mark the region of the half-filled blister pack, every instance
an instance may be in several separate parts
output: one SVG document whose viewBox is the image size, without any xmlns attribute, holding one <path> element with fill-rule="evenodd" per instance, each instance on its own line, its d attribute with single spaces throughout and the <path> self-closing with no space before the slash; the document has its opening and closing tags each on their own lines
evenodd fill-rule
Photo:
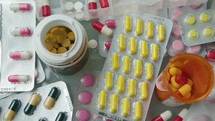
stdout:
<svg viewBox="0 0 215 121">
<path fill-rule="evenodd" d="M 35 62 L 35 52 L 33 35 L 34 33 L 34 29 L 36 25 L 35 10 L 35 2 L 32 0 L 31 1 L 27 0 L 23 0 L 18 2 L 15 0 L 9 0 L 1 3 L 2 7 L 2 33 L 1 31 L 2 37 L 2 54 L 1 63 L 1 72 L 0 91 L 4 92 L 25 91 L 29 91 L 33 89 L 35 80 L 34 78 Z M 16 18 L 16 21 L 14 21 L 14 18 Z"/>
<path fill-rule="evenodd" d="M 178 21 L 181 33 L 182 40 L 185 45 L 190 46 L 202 44 L 213 42 L 215 37 L 214 34 L 215 27 L 214 24 L 214 9 L 210 9 L 206 10 L 197 12 L 191 12 L 180 16 Z"/>
<path fill-rule="evenodd" d="M 150 103 L 154 88 L 155 82 L 154 80 L 158 74 L 164 54 L 165 54 L 168 41 L 172 26 L 172 22 L 170 20 L 160 17 L 147 14 L 131 14 L 126 16 L 122 16 L 118 18 L 118 23 L 117 27 L 108 56 L 103 67 L 102 73 L 101 73 L 97 87 L 97 94 L 94 98 L 94 105 L 98 114 L 102 116 L 110 118 L 117 121 L 134 120 L 140 120 L 144 121 L 146 117 Z"/>
<path fill-rule="evenodd" d="M 9 121 L 13 120 L 14 121 L 27 120 L 38 121 L 63 121 L 70 120 L 72 119 L 73 109 L 73 105 L 71 101 L 69 93 L 66 85 L 63 81 L 59 81 L 59 82 L 54 83 L 43 86 L 31 92 L 22 93 L 13 95 L 1 100 L 0 105 L 2 113 L 0 115 L 0 119 L 5 121 Z"/>
</svg>

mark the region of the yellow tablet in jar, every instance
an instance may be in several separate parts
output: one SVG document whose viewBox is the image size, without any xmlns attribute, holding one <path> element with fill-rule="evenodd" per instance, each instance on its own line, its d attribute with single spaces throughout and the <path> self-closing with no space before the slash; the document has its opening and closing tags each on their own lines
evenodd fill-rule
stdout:
<svg viewBox="0 0 215 121">
<path fill-rule="evenodd" d="M 203 30 L 203 35 L 206 37 L 212 37 L 214 34 L 214 30 L 212 28 L 208 27 Z"/>
<path fill-rule="evenodd" d="M 53 48 L 53 47 L 52 43 L 45 43 L 45 46 L 47 50 L 51 51 Z"/>
<path fill-rule="evenodd" d="M 60 54 L 66 52 L 68 50 L 64 47 L 60 47 L 59 49 L 58 47 L 58 53 Z"/>
<path fill-rule="evenodd" d="M 67 34 L 68 38 L 68 39 L 73 40 L 75 40 L 75 37 L 74 32 L 70 32 Z"/>
<path fill-rule="evenodd" d="M 51 51 L 52 53 L 57 54 L 57 49 L 55 48 L 54 47 Z"/>
<path fill-rule="evenodd" d="M 209 14 L 210 13 L 204 12 L 202 14 L 201 12 L 199 19 L 201 20 L 199 21 L 206 22 L 210 21 L 210 17 L 211 18 Z"/>
<path fill-rule="evenodd" d="M 65 39 L 63 43 L 62 44 L 63 47 L 69 47 L 71 43 L 72 42 L 68 39 Z"/>
<path fill-rule="evenodd" d="M 185 23 L 190 24 L 188 25 L 192 25 L 195 24 L 196 20 L 196 17 L 193 15 L 188 15 L 185 19 Z"/>
</svg>

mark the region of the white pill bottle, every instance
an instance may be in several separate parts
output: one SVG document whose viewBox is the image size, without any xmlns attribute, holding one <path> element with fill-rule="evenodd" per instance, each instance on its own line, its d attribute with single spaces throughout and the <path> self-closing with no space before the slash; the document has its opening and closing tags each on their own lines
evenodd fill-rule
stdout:
<svg viewBox="0 0 215 121">
<path fill-rule="evenodd" d="M 48 17 L 47 17 L 41 21 L 40 22 L 37 26 L 35 32 L 35 40 L 36 52 L 39 57 L 42 61 L 45 64 L 53 70 L 54 72 L 62 74 L 71 74 L 76 72 L 79 70 L 86 64 L 88 56 L 88 40 L 86 32 L 82 25 L 76 20 L 72 18 L 65 15 L 52 15 Z M 57 54 L 51 52 L 46 49 L 44 40 L 46 35 L 49 30 L 57 26 L 61 26 L 69 28 L 74 34 L 75 36 L 75 40 L 73 46 L 67 51 L 63 53 Z"/>
</svg>

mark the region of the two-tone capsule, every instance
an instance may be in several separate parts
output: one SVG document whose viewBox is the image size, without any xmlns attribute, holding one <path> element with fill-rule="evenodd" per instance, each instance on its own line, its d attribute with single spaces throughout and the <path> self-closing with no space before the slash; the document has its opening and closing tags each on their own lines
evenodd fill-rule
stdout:
<svg viewBox="0 0 215 121">
<path fill-rule="evenodd" d="M 68 116 L 67 112 L 59 112 L 55 120 L 56 121 L 66 121 Z"/>
<path fill-rule="evenodd" d="M 27 82 L 31 80 L 29 79 L 31 79 L 29 75 L 9 75 L 8 77 L 8 81 L 12 83 L 23 82 Z"/>
<path fill-rule="evenodd" d="M 48 95 L 43 104 L 46 109 L 52 109 L 50 108 L 54 107 L 55 103 L 60 95 L 61 93 L 60 89 L 56 87 L 53 87 L 50 91 Z"/>
<path fill-rule="evenodd" d="M 31 97 L 28 102 L 24 109 L 24 113 L 27 115 L 33 115 L 34 111 L 35 111 L 37 106 L 40 102 L 41 100 L 41 96 L 39 94 L 35 93 L 34 92 L 31 96 Z"/>
<path fill-rule="evenodd" d="M 32 53 L 29 51 L 13 51 L 15 52 L 10 52 L 10 54 L 9 55 L 11 59 L 16 60 L 28 60 L 32 58 Z"/>
<path fill-rule="evenodd" d="M 30 4 L 26 3 L 12 3 L 10 6 L 10 10 L 15 11 L 13 12 L 22 11 L 30 11 L 32 8 Z"/>
<path fill-rule="evenodd" d="M 4 117 L 3 117 L 5 121 L 11 121 L 19 110 L 21 106 L 21 101 L 17 99 L 14 99 L 11 103 L 8 109 L 4 115 Z"/>
<path fill-rule="evenodd" d="M 10 30 L 11 35 L 16 36 L 31 36 L 33 32 L 32 32 L 31 28 L 27 27 L 12 27 Z"/>
</svg>

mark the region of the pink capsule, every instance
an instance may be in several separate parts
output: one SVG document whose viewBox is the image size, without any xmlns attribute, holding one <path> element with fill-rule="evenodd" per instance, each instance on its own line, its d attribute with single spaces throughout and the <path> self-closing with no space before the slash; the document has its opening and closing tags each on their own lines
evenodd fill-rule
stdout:
<svg viewBox="0 0 215 121">
<path fill-rule="evenodd" d="M 108 0 L 99 0 L 100 6 L 101 8 L 105 8 L 109 7 L 109 3 Z"/>
<path fill-rule="evenodd" d="M 215 61 L 215 50 L 212 50 L 212 49 L 208 51 L 205 58 L 211 61 Z"/>
<path fill-rule="evenodd" d="M 15 12 L 18 11 L 30 11 L 31 9 L 31 5 L 27 3 L 13 3 L 10 5 L 10 9 Z"/>
<path fill-rule="evenodd" d="M 26 82 L 30 80 L 30 77 L 27 75 L 11 75 L 8 77 L 8 81 L 13 83 L 20 82 Z"/>
<path fill-rule="evenodd" d="M 104 35 L 108 37 L 112 37 L 113 32 L 110 28 L 98 21 L 93 21 L 92 23 L 92 27 L 103 34 Z"/>
<path fill-rule="evenodd" d="M 184 109 L 172 120 L 175 121 L 183 121 L 183 119 L 186 115 L 188 111 L 188 109 L 184 108 L 186 109 Z"/>
<path fill-rule="evenodd" d="M 10 56 L 11 59 L 18 60 L 28 60 L 32 58 L 32 56 L 31 52 L 27 51 L 16 51 L 14 52 L 10 52 L 9 56 Z"/>
<path fill-rule="evenodd" d="M 150 121 L 165 121 L 169 120 L 172 116 L 172 112 L 168 110 L 166 110 L 166 111 L 157 116 Z"/>
<path fill-rule="evenodd" d="M 50 16 L 51 12 L 49 2 L 49 0 L 40 0 L 41 4 L 41 7 L 42 17 L 45 17 Z"/>
<path fill-rule="evenodd" d="M 110 41 L 106 41 L 105 44 L 105 50 L 109 51 L 108 50 L 110 49 L 111 45 L 112 42 Z"/>
<path fill-rule="evenodd" d="M 108 27 L 113 29 L 116 28 L 116 20 L 114 19 L 107 19 L 105 22 L 105 23 L 107 26 Z"/>
<path fill-rule="evenodd" d="M 26 27 L 13 27 L 12 29 L 11 27 L 10 33 L 14 36 L 31 36 L 32 34 L 32 30 L 30 28 Z"/>
<path fill-rule="evenodd" d="M 97 9 L 97 5 L 96 0 L 88 0 L 88 8 L 89 10 L 93 10 Z"/>
</svg>

